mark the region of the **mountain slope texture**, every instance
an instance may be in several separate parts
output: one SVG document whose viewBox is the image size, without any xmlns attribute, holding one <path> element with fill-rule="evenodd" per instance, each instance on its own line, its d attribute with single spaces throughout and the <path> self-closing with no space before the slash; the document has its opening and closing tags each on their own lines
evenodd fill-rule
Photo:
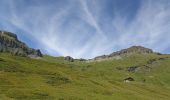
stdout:
<svg viewBox="0 0 170 100">
<path fill-rule="evenodd" d="M 27 45 L 22 42 L 18 40 L 16 35 L 9 32 L 0 31 L 0 36 L 0 96 L 0 100 L 170 100 L 170 55 L 166 54 L 161 54 L 153 52 L 153 50 L 139 46 L 133 46 L 129 48 L 118 51 L 108 55 L 97 57 L 92 60 L 88 60 L 74 59 L 68 56 L 66 57 L 54 57 L 46 55 L 41 54 L 40 50 L 31 49 Z M 34 59 L 29 56 L 32 55 L 39 57 L 39 59 Z M 115 57 L 119 57 L 119 59 L 115 59 Z M 105 60 L 98 60 L 103 59 Z"/>
</svg>

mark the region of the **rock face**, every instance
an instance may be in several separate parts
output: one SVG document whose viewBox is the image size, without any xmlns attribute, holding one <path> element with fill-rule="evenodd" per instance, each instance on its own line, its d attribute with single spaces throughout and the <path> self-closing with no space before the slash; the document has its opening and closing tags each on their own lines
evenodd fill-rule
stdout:
<svg viewBox="0 0 170 100">
<path fill-rule="evenodd" d="M 17 35 L 10 32 L 2 31 L 0 31 L 0 52 L 7 52 L 13 54 L 11 55 L 26 56 L 31 56 L 38 57 L 42 57 L 42 54 L 40 50 L 37 50 L 30 48 L 24 43 L 18 40 Z"/>
<path fill-rule="evenodd" d="M 71 56 L 66 56 L 64 59 L 71 62 L 74 62 L 74 58 L 70 57 Z"/>
<path fill-rule="evenodd" d="M 132 47 L 125 49 L 115 52 L 114 52 L 109 55 L 104 55 L 96 57 L 93 59 L 96 60 L 107 59 L 113 57 L 126 55 L 138 53 L 139 54 L 145 54 L 154 53 L 152 50 L 141 46 L 132 46 Z"/>
<path fill-rule="evenodd" d="M 147 53 L 154 53 L 152 49 L 151 51 L 151 49 L 140 46 L 132 46 L 132 47 L 125 49 L 122 50 L 117 52 L 114 52 L 108 56 L 124 55 L 125 54 L 138 53 L 142 54 Z"/>
</svg>

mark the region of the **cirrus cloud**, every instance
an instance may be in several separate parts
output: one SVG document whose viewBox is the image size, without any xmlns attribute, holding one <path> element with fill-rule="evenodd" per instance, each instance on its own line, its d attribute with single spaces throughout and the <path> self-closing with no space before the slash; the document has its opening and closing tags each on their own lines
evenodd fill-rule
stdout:
<svg viewBox="0 0 170 100">
<path fill-rule="evenodd" d="M 0 29 L 15 32 L 20 36 L 27 37 L 30 41 L 26 41 L 23 37 L 21 39 L 34 47 L 39 48 L 45 53 L 52 55 L 60 55 L 65 56 L 69 55 L 78 58 L 82 57 L 87 58 L 91 58 L 103 54 L 107 54 L 119 49 L 125 48 L 134 45 L 140 45 L 145 46 L 164 53 L 169 53 L 170 43 L 169 39 L 170 33 L 170 0 L 139 0 L 137 3 L 133 0 L 126 0 L 128 1 L 120 0 L 47 0 L 0 0 Z"/>
</svg>

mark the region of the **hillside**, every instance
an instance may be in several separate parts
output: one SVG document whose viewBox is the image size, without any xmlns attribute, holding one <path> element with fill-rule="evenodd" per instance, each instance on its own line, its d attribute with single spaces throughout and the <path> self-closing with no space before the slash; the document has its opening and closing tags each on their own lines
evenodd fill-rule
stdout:
<svg viewBox="0 0 170 100">
<path fill-rule="evenodd" d="M 44 55 L 39 59 L 33 59 L 27 56 L 14 55 L 9 52 L 1 52 L 0 55 L 0 100 L 169 100 L 170 96 L 170 55 L 154 53 L 151 49 L 149 49 L 142 47 L 138 47 L 134 46 L 127 49 L 121 50 L 117 53 L 113 53 L 114 55 L 108 59 L 99 61 L 93 60 L 84 60 L 76 59 L 73 61 L 71 57 L 71 61 L 63 57 L 55 57 Z M 10 40 L 16 40 L 16 35 L 12 35 L 14 36 L 9 36 Z M 115 55 L 122 57 L 119 59 L 115 59 Z M 18 39 L 17 43 L 21 43 Z M 123 50 L 124 52 L 119 53 Z"/>
<path fill-rule="evenodd" d="M 0 98 L 3 100 L 14 100 L 12 99 L 21 100 L 76 100 L 114 100 L 112 99 L 121 100 L 169 100 L 170 96 L 170 73 L 169 75 L 170 69 L 169 67 L 170 63 L 170 55 L 155 55 L 151 54 L 139 55 L 133 55 L 124 58 L 120 60 L 112 60 L 97 62 L 80 62 L 82 61 L 69 62 L 62 59 L 64 58 L 58 58 L 47 56 L 45 56 L 41 59 L 34 59 L 23 57 L 16 56 L 12 56 L 8 54 L 1 53 L 0 58 Z M 129 77 L 131 77 L 135 80 L 130 82 L 125 82 L 124 79 Z M 137 66 L 137 70 L 136 68 L 135 71 L 129 71 L 128 68 L 133 66 Z"/>
</svg>

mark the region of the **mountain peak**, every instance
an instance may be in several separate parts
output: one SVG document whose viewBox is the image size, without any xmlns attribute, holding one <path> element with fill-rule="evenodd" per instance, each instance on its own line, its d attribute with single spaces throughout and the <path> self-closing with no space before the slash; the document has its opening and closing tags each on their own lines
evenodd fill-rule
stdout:
<svg viewBox="0 0 170 100">
<path fill-rule="evenodd" d="M 152 49 L 146 48 L 142 46 L 133 46 L 129 47 L 130 48 L 119 50 L 121 51 L 114 52 L 108 55 L 104 55 L 93 58 L 96 60 L 105 59 L 117 56 L 121 56 L 133 54 L 149 54 L 154 53 Z"/>
<path fill-rule="evenodd" d="M 18 40 L 17 35 L 13 33 L 5 31 L 0 31 L 0 52 L 7 52 L 12 54 L 13 55 L 25 56 L 34 57 L 41 57 L 42 55 L 41 51 L 40 50 L 36 50 L 32 48 L 30 48 L 24 43 Z"/>
<path fill-rule="evenodd" d="M 0 31 L 0 35 L 2 35 L 13 38 L 17 40 L 18 40 L 17 37 L 17 35 L 13 33 L 5 31 Z"/>
<path fill-rule="evenodd" d="M 126 49 L 123 49 L 117 52 L 113 52 L 111 55 L 111 56 L 118 55 L 126 54 L 133 53 L 153 53 L 153 50 L 148 48 L 146 48 L 142 46 L 132 46 Z"/>
</svg>

